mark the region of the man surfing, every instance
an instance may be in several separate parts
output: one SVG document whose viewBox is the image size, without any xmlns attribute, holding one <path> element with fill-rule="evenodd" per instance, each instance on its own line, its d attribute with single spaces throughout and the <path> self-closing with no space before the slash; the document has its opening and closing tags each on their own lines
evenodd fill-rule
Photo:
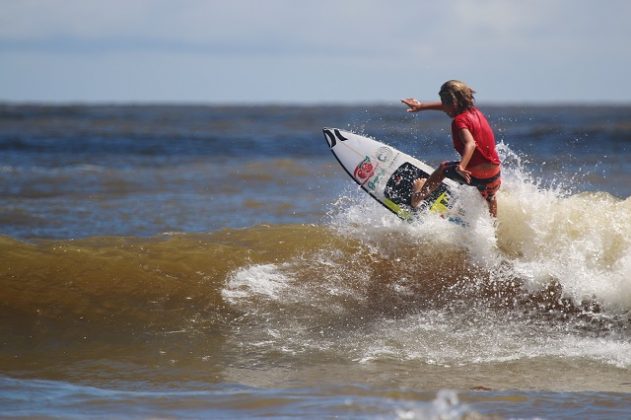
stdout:
<svg viewBox="0 0 631 420">
<path fill-rule="evenodd" d="M 425 199 L 439 186 L 445 177 L 476 187 L 489 206 L 489 212 L 493 217 L 497 217 L 497 207 L 496 194 L 501 184 L 500 160 L 497 152 L 493 130 L 484 115 L 474 104 L 474 91 L 463 82 L 452 80 L 443 84 L 439 92 L 440 102 L 427 102 L 423 103 L 413 98 L 404 99 L 400 101 L 409 107 L 408 112 L 416 112 L 428 110 L 439 110 L 444 112 L 452 118 L 452 139 L 454 147 L 461 156 L 461 160 L 453 162 L 444 162 L 427 178 L 419 178 L 414 181 L 411 202 L 412 207 L 416 208 Z"/>
</svg>

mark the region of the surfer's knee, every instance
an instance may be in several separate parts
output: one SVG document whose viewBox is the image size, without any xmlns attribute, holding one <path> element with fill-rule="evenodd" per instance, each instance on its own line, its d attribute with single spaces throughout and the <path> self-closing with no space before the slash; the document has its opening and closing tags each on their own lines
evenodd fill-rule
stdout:
<svg viewBox="0 0 631 420">
<path fill-rule="evenodd" d="M 452 162 L 447 161 L 443 161 L 437 168 L 439 172 L 443 175 L 445 174 L 445 172 L 449 169 L 450 165 Z"/>
<path fill-rule="evenodd" d="M 498 179 L 488 184 L 478 185 L 478 189 L 483 197 L 489 202 L 493 202 L 496 200 L 495 196 L 499 189 L 501 184 L 501 179 Z"/>
</svg>

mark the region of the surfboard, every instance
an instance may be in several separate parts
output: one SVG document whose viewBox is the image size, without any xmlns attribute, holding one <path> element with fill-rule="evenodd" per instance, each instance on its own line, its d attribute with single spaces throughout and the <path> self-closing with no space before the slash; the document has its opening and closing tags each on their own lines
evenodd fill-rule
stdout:
<svg viewBox="0 0 631 420">
<path fill-rule="evenodd" d="M 446 178 L 434 192 L 415 209 L 411 205 L 412 183 L 416 178 L 427 178 L 435 170 L 424 162 L 400 151 L 395 148 L 377 140 L 347 131 L 335 128 L 323 128 L 323 134 L 330 150 L 347 174 L 368 194 L 401 219 L 410 221 L 414 219 L 416 214 L 427 210 L 450 218 L 458 216 L 450 214 L 455 200 L 453 192 L 457 184 L 454 180 Z"/>
</svg>

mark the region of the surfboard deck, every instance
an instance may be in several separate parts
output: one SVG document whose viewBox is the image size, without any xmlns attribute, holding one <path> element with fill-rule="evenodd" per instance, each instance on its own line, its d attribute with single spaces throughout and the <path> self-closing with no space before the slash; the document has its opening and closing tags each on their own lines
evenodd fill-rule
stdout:
<svg viewBox="0 0 631 420">
<path fill-rule="evenodd" d="M 386 144 L 371 138 L 337 128 L 324 128 L 323 133 L 330 150 L 349 176 L 367 193 L 401 219 L 409 221 L 414 220 L 416 214 L 426 210 L 450 217 L 450 211 L 454 203 L 453 191 L 457 183 L 447 177 L 434 192 L 415 209 L 411 205 L 412 184 L 416 178 L 428 178 L 434 169 L 425 163 Z"/>
</svg>

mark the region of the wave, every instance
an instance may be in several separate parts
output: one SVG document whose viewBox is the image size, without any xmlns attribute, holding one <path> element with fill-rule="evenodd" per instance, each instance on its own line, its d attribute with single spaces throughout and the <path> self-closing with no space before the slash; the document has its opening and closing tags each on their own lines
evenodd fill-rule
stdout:
<svg viewBox="0 0 631 420">
<path fill-rule="evenodd" d="M 500 215 L 494 222 L 476 192 L 462 188 L 459 204 L 466 208 L 465 227 L 431 214 L 415 223 L 402 223 L 359 190 L 350 188 L 334 203 L 324 221 L 317 225 L 265 225 L 200 234 L 171 233 L 149 238 L 127 237 L 95 237 L 78 240 L 42 240 L 30 242 L 0 237 L 0 332 L 6 339 L 0 352 L 0 367 L 16 366 L 15 355 L 28 355 L 57 354 L 60 360 L 92 352 L 93 358 L 110 357 L 125 348 L 123 357 L 169 352 L 205 359 L 211 347 L 224 358 L 241 351 L 240 363 L 257 362 L 271 354 L 292 356 L 331 352 L 362 364 L 375 359 L 420 359 L 429 364 L 451 365 L 539 357 L 584 357 L 623 367 L 630 367 L 631 259 L 631 198 L 623 200 L 602 192 L 570 194 L 565 186 L 544 187 L 515 166 L 507 165 L 502 193 L 498 196 Z"/>
<path fill-rule="evenodd" d="M 251 307 L 281 303 L 297 310 L 317 307 L 322 314 L 348 312 L 361 317 L 444 306 L 455 300 L 484 300 L 500 306 L 512 306 L 532 300 L 569 311 L 587 307 L 618 315 L 631 310 L 631 199 L 620 200 L 606 194 L 586 193 L 565 197 L 509 184 L 500 198 L 500 216 L 497 229 L 473 194 L 468 204 L 468 228 L 431 216 L 422 223 L 402 224 L 371 201 L 353 193 L 337 202 L 325 225 L 264 225 L 243 229 L 227 229 L 207 234 L 167 234 L 152 238 L 117 237 L 21 242 L 4 236 L 0 241 L 0 253 L 5 263 L 1 274 L 3 319 L 40 324 L 44 319 L 73 325 L 86 324 L 135 328 L 176 329 L 194 318 L 207 324 L 222 323 Z"/>
</svg>

